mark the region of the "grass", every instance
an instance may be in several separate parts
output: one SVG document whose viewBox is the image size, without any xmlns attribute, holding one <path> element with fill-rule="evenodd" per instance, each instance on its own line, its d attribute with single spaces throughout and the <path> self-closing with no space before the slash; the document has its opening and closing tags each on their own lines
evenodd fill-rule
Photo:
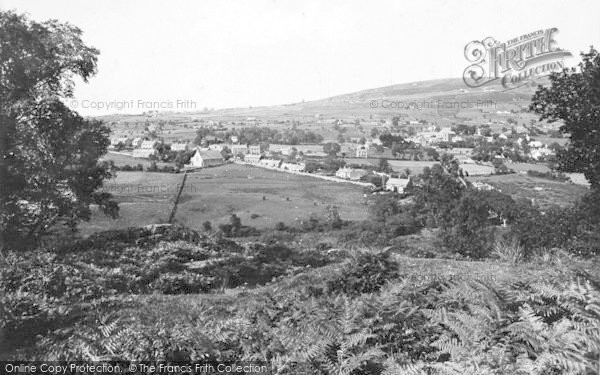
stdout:
<svg viewBox="0 0 600 375">
<path fill-rule="evenodd" d="M 214 227 L 221 223 L 227 223 L 231 214 L 235 214 L 241 218 L 243 224 L 261 228 L 272 228 L 280 221 L 292 226 L 314 214 L 322 217 L 328 205 L 338 205 L 343 220 L 363 220 L 367 218 L 367 209 L 362 187 L 350 184 L 330 182 L 310 177 L 294 175 L 255 167 L 232 164 L 189 173 L 178 207 L 175 221 L 193 229 L 200 230 L 204 221 L 211 221 Z M 104 190 L 112 193 L 120 203 L 120 218 L 113 220 L 94 210 L 91 221 L 80 226 L 83 234 L 89 234 L 101 230 L 119 229 L 131 226 L 140 226 L 157 223 L 167 219 L 179 184 L 184 175 L 180 174 L 137 172 L 118 172 L 117 177 L 105 183 Z"/>
<path fill-rule="evenodd" d="M 339 205 L 342 218 L 348 220 L 363 220 L 367 217 L 362 188 L 351 184 L 330 182 L 310 177 L 300 176 L 254 167 L 238 165 L 227 165 L 221 167 L 203 170 L 190 174 L 177 211 L 176 220 L 186 226 L 198 229 L 203 221 L 208 220 L 218 223 L 228 222 L 230 215 L 234 213 L 242 219 L 242 223 L 259 228 L 273 228 L 278 221 L 290 225 L 307 218 L 313 213 L 321 216 L 328 205 Z M 259 216 L 252 219 L 253 214 Z"/>
<path fill-rule="evenodd" d="M 499 189 L 504 193 L 511 195 L 514 198 L 534 199 L 535 204 L 544 207 L 551 205 L 558 205 L 564 207 L 571 205 L 578 199 L 587 193 L 589 189 L 585 187 L 567 182 L 556 181 L 519 174 L 510 174 L 506 175 L 500 175 L 476 177 L 469 178 L 469 180 L 485 182 Z"/>
<path fill-rule="evenodd" d="M 151 161 L 145 158 L 134 158 L 136 157 L 109 152 L 103 156 L 102 160 L 113 161 L 116 166 L 123 166 L 125 165 L 136 166 L 141 163 L 144 168 L 150 167 Z M 175 164 L 171 163 L 157 162 L 157 167 L 162 167 L 167 165 L 171 166 Z M 122 152 L 128 152 L 127 150 Z"/>
</svg>

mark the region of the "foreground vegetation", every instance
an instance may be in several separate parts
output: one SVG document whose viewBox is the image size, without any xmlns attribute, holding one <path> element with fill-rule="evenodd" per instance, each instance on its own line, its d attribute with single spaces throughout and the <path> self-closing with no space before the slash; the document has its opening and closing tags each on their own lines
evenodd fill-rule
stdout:
<svg viewBox="0 0 600 375">
<path fill-rule="evenodd" d="M 4 349 L 14 348 L 4 357 L 53 360 L 108 360 L 253 361 L 267 364 L 275 373 L 364 374 L 400 373 L 431 374 L 591 374 L 597 371 L 600 340 L 600 296 L 597 264 L 558 256 L 515 266 L 492 262 L 460 262 L 399 257 L 391 252 L 297 250 L 279 245 L 245 244 L 206 235 L 175 226 L 157 226 L 108 232 L 49 251 L 6 253 L 0 268 L 0 322 L 4 337 Z"/>
</svg>

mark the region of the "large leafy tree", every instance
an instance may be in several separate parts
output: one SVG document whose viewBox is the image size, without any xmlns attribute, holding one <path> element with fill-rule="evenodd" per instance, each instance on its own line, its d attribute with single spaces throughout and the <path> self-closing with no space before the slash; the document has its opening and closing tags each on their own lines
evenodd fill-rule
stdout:
<svg viewBox="0 0 600 375">
<path fill-rule="evenodd" d="M 34 245 L 44 233 L 64 225 L 74 230 L 78 222 L 90 218 L 90 204 L 97 204 L 106 213 L 116 217 L 119 208 L 109 194 L 97 191 L 105 178 L 110 177 L 110 170 L 107 165 L 98 162 L 100 156 L 106 152 L 110 130 L 98 121 L 84 119 L 64 105 L 62 99 L 72 96 L 75 76 L 86 82 L 96 71 L 98 51 L 85 45 L 81 38 L 82 31 L 72 25 L 51 21 L 39 23 L 13 12 L 0 12 L 0 236 L 0 245 Z"/>
<path fill-rule="evenodd" d="M 530 109 L 541 115 L 540 120 L 557 121 L 562 121 L 563 125 L 559 128 L 562 133 L 570 134 L 570 141 L 565 150 L 558 152 L 559 170 L 570 172 L 583 172 L 595 191 L 600 188 L 600 54 L 592 47 L 589 53 L 581 53 L 582 60 L 578 68 L 566 69 L 559 73 L 550 74 L 550 87 L 544 87 L 540 86 L 532 98 Z"/>
</svg>

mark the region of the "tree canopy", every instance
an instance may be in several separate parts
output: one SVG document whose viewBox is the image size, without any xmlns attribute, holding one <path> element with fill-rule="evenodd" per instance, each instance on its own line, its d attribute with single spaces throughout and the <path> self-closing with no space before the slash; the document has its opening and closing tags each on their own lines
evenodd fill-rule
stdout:
<svg viewBox="0 0 600 375">
<path fill-rule="evenodd" d="M 98 50 L 85 45 L 81 38 L 81 30 L 71 25 L 52 21 L 38 23 L 13 12 L 0 12 L 0 142 L 0 229 L 2 244 L 26 244 L 36 241 L 44 233 L 61 223 L 74 230 L 80 220 L 90 219 L 90 204 L 98 204 L 105 214 L 118 215 L 118 207 L 109 194 L 97 191 L 104 179 L 111 176 L 109 165 L 97 162 L 108 147 L 110 129 L 97 121 L 85 119 L 69 109 L 62 100 L 73 95 L 74 78 L 79 77 L 85 82 L 96 73 Z"/>
<path fill-rule="evenodd" d="M 600 186 L 600 54 L 592 47 L 589 52 L 581 54 L 582 60 L 579 64 L 578 68 L 566 69 L 559 73 L 551 73 L 550 78 L 550 87 L 539 86 L 532 99 L 530 109 L 540 115 L 540 120 L 557 121 L 563 121 L 560 132 L 570 135 L 570 140 L 565 149 L 560 151 L 558 155 L 559 169 L 566 172 L 583 172 L 593 189 L 597 190 Z"/>
</svg>

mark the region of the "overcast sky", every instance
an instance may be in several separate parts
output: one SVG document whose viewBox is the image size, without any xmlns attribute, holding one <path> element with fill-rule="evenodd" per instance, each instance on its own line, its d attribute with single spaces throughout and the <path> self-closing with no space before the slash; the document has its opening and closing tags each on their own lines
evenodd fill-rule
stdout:
<svg viewBox="0 0 600 375">
<path fill-rule="evenodd" d="M 557 27 L 560 31 L 555 38 L 559 47 L 569 50 L 576 56 L 571 62 L 579 61 L 579 51 L 588 51 L 590 45 L 600 48 L 600 0 L 570 1 L 461 1 L 322 1 L 312 0 L 282 1 L 265 0 L 253 1 L 96 1 L 0 0 L 0 7 L 28 13 L 33 19 L 41 21 L 53 18 L 72 23 L 83 30 L 86 43 L 100 50 L 98 73 L 88 84 L 78 83 L 75 94 L 79 101 L 119 101 L 126 100 L 163 101 L 190 100 L 200 107 L 226 108 L 291 103 L 399 83 L 461 76 L 467 64 L 462 51 L 467 43 L 490 36 L 505 41 L 536 30 Z M 107 112 L 79 108 L 83 114 L 98 115 Z"/>
</svg>

